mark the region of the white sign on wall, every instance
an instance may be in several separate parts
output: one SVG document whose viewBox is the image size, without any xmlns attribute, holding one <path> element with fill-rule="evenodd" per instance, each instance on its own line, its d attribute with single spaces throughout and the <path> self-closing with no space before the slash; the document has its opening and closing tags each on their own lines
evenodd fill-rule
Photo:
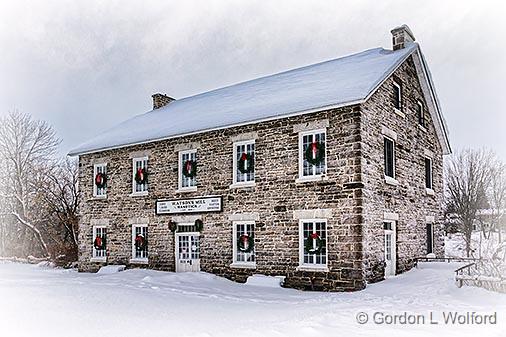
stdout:
<svg viewBox="0 0 506 337">
<path fill-rule="evenodd" d="M 205 197 L 186 199 L 158 200 L 157 199 L 156 206 L 156 214 L 166 214 L 189 213 L 219 212 L 222 211 L 222 196 L 211 196 L 209 197 Z"/>
</svg>

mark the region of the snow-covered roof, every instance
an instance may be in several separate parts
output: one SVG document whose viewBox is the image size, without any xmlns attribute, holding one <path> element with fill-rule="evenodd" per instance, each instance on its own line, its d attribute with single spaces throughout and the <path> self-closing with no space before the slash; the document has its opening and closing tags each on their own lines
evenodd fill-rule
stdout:
<svg viewBox="0 0 506 337">
<path fill-rule="evenodd" d="M 407 43 L 405 48 L 394 51 L 381 48 L 370 49 L 359 53 L 328 61 L 307 66 L 229 86 L 192 96 L 176 100 L 164 107 L 131 118 L 104 132 L 72 150 L 69 155 L 77 155 L 170 138 L 265 120 L 363 102 L 402 62 L 418 48 L 417 43 Z"/>
</svg>

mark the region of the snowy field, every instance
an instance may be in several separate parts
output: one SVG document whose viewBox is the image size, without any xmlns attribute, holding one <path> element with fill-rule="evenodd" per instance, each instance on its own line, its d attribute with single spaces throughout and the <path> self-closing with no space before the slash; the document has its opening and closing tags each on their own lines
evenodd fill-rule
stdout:
<svg viewBox="0 0 506 337">
<path fill-rule="evenodd" d="M 312 336 L 477 336 L 506 336 L 506 295 L 494 293 L 478 288 L 456 288 L 453 279 L 457 264 L 437 263 L 426 263 L 414 270 L 379 283 L 368 286 L 366 290 L 353 293 L 302 292 L 298 290 L 240 284 L 205 273 L 175 273 L 144 270 L 130 270 L 113 274 L 78 273 L 71 270 L 53 269 L 14 263 L 0 263 L 0 321 L 3 336 L 121 336 Z M 493 325 L 473 325 L 445 324 L 443 313 L 456 311 L 463 314 L 470 312 L 489 315 L 497 311 L 497 323 Z M 405 312 L 425 317 L 425 324 L 414 325 L 373 323 L 391 315 L 401 315 Z M 359 312 L 367 313 L 369 320 L 364 324 L 356 323 Z M 430 324 L 430 311 L 438 324 Z"/>
</svg>

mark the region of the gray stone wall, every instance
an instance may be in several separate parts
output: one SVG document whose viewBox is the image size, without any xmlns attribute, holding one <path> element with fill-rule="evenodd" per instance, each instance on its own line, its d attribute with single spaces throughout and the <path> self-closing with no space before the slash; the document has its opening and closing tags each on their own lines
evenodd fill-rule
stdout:
<svg viewBox="0 0 506 337">
<path fill-rule="evenodd" d="M 101 263 L 90 262 L 92 251 L 92 228 L 90 224 L 93 219 L 108 219 L 108 263 L 125 264 L 135 268 L 129 262 L 131 251 L 131 224 L 137 218 L 148 219 L 149 268 L 165 270 L 175 270 L 174 235 L 168 230 L 168 221 L 177 217 L 154 214 L 156 198 L 185 198 L 210 195 L 223 195 L 224 212 L 199 214 L 204 223 L 201 238 L 201 270 L 242 282 L 253 273 L 286 276 L 286 285 L 291 287 L 333 290 L 354 290 L 364 288 L 362 268 L 360 217 L 361 198 L 360 185 L 355 183 L 360 177 L 359 126 L 360 110 L 358 106 L 349 107 L 222 130 L 86 155 L 80 156 L 80 185 L 83 192 L 80 225 L 80 270 L 91 271 L 98 269 Z M 333 213 L 327 222 L 328 238 L 328 272 L 299 271 L 299 221 L 294 218 L 294 210 L 328 209 Z M 298 129 L 308 124 L 328 120 L 327 137 L 327 181 L 298 183 Z M 256 269 L 230 268 L 233 258 L 231 214 L 257 213 L 259 219 L 256 223 L 255 234 Z M 245 133 L 256 133 L 255 152 L 255 187 L 231 189 L 232 173 L 233 138 Z M 178 193 L 178 149 L 197 147 L 198 173 L 198 188 L 196 192 Z M 132 154 L 149 154 L 149 195 L 131 197 Z M 106 162 L 109 177 L 107 199 L 93 199 L 93 166 L 94 162 Z"/>
<path fill-rule="evenodd" d="M 147 267 L 131 263 L 131 224 L 138 222 L 148 222 L 149 268 L 175 271 L 174 235 L 168 228 L 169 220 L 180 221 L 177 216 L 155 215 L 155 201 L 159 198 L 186 198 L 211 195 L 223 195 L 224 210 L 220 213 L 197 214 L 204 224 L 201 236 L 201 270 L 242 282 L 253 273 L 286 276 L 285 286 L 306 289 L 344 291 L 363 289 L 367 283 L 383 279 L 383 221 L 385 212 L 398 213 L 397 236 L 398 273 L 411 268 L 414 257 L 425 255 L 426 240 L 425 227 L 426 216 L 435 216 L 436 255 L 442 255 L 443 244 L 441 232 L 442 154 L 431 120 L 426 130 L 419 129 L 415 111 L 416 99 L 424 99 L 415 74 L 411 58 L 394 73 L 402 82 L 404 90 L 404 117 L 393 111 L 392 78 L 388 79 L 365 104 L 275 120 L 80 156 L 80 185 L 82 196 L 79 241 L 79 268 L 83 271 L 95 271 L 103 264 L 90 261 L 92 253 L 92 221 L 102 221 L 108 225 L 108 263 L 125 264 L 131 267 Z M 332 213 L 327 220 L 328 271 L 299 271 L 299 222 L 295 216 L 299 210 L 322 210 Z M 298 183 L 298 129 L 327 122 L 327 179 L 315 182 Z M 230 266 L 233 260 L 232 218 L 240 214 L 253 214 L 257 217 L 255 233 L 256 269 L 234 268 Z M 233 141 L 245 134 L 255 135 L 255 187 L 232 188 Z M 196 192 L 178 193 L 178 150 L 197 148 L 198 172 L 198 187 Z M 396 166 L 398 186 L 385 185 L 382 126 L 397 133 Z M 145 196 L 131 196 L 132 182 L 132 155 L 149 155 L 149 194 Z M 106 199 L 93 198 L 93 163 L 107 162 L 108 190 Z M 424 154 L 428 150 L 433 152 L 435 197 L 425 193 L 424 173 Z"/>
<path fill-rule="evenodd" d="M 372 282 L 383 279 L 384 271 L 382 263 L 384 259 L 384 233 L 383 229 L 384 213 L 397 213 L 399 219 L 397 223 L 397 272 L 400 273 L 411 268 L 414 263 L 414 257 L 426 256 L 426 217 L 434 217 L 435 254 L 440 257 L 444 254 L 442 225 L 443 167 L 442 151 L 417 77 L 414 63 L 411 57 L 396 70 L 393 77 L 389 78 L 362 107 L 362 121 L 361 128 L 363 157 L 362 158 L 362 173 L 364 188 L 364 269 L 367 281 Z M 385 127 L 397 134 L 396 149 L 396 180 L 400 183 L 396 186 L 386 184 L 384 176 L 384 150 L 383 140 Z M 433 165 L 434 195 L 427 195 L 425 185 L 425 154 L 432 152 Z M 395 113 L 393 107 L 393 85 L 394 77 L 402 83 L 403 97 L 403 114 Z M 426 128 L 419 127 L 416 105 L 418 100 L 423 102 L 427 124 Z"/>
</svg>

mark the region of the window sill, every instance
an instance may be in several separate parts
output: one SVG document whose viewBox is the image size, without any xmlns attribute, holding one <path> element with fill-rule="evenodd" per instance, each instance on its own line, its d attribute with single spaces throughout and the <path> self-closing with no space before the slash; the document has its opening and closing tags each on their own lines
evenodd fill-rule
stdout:
<svg viewBox="0 0 506 337">
<path fill-rule="evenodd" d="M 406 114 L 405 116 L 405 113 L 400 110 L 396 108 L 394 108 L 394 112 L 398 115 L 403 118 L 405 118 Z"/>
<path fill-rule="evenodd" d="M 134 192 L 129 195 L 131 197 L 139 197 L 148 196 L 149 192 L 147 191 L 143 192 Z"/>
<path fill-rule="evenodd" d="M 329 270 L 327 266 L 315 266 L 305 265 L 301 265 L 296 268 L 296 271 L 300 271 L 317 272 L 329 272 Z"/>
<path fill-rule="evenodd" d="M 148 263 L 148 259 L 146 258 L 144 259 L 136 258 L 134 259 L 130 259 L 129 262 L 131 264 L 138 264 L 147 265 Z"/>
<path fill-rule="evenodd" d="M 295 180 L 295 183 L 299 184 L 299 183 L 301 184 L 309 182 L 321 181 L 325 181 L 329 179 L 327 175 L 326 174 L 322 174 L 324 175 L 312 176 L 300 177 Z"/>
<path fill-rule="evenodd" d="M 197 191 L 197 187 L 195 186 L 196 187 L 192 187 L 180 188 L 176 190 L 176 193 L 184 193 L 195 192 Z"/>
<path fill-rule="evenodd" d="M 95 258 L 91 258 L 90 261 L 91 262 L 105 263 L 107 262 L 106 259 L 107 261 L 106 257 L 93 257 Z"/>
<path fill-rule="evenodd" d="M 256 263 L 244 263 L 237 262 L 230 264 L 230 267 L 233 268 L 252 269 L 256 269 Z"/>
<path fill-rule="evenodd" d="M 242 188 L 255 187 L 256 185 L 257 184 L 253 181 L 253 182 L 235 183 L 232 184 L 228 187 L 231 189 Z"/>
<path fill-rule="evenodd" d="M 387 176 L 385 176 L 385 182 L 386 184 L 394 186 L 398 186 L 399 184 L 399 182 L 394 178 Z"/>
<path fill-rule="evenodd" d="M 420 124 L 418 124 L 419 129 L 423 131 L 423 132 L 427 132 L 427 128 L 424 126 Z"/>
<path fill-rule="evenodd" d="M 434 190 L 430 188 L 426 188 L 426 194 L 432 196 L 436 195 L 435 194 Z"/>
<path fill-rule="evenodd" d="M 95 200 L 100 200 L 107 199 L 107 195 L 93 195 L 92 200 L 94 199 Z"/>
</svg>

